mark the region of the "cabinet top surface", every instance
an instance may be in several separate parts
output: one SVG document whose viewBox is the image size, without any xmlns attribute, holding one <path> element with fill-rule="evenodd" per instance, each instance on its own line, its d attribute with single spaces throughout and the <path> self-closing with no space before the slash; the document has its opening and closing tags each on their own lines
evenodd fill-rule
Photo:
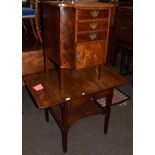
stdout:
<svg viewBox="0 0 155 155">
<path fill-rule="evenodd" d="M 94 2 L 88 1 L 44 1 L 40 3 L 43 4 L 44 4 L 52 6 L 63 7 L 71 7 L 76 8 L 80 7 L 85 8 L 100 8 L 109 7 L 113 7 L 117 4 L 109 3 Z"/>
</svg>

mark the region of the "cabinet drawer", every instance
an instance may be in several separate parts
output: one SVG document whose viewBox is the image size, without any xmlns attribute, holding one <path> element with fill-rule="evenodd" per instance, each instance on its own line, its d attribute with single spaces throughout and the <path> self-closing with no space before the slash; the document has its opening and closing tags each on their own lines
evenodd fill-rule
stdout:
<svg viewBox="0 0 155 155">
<path fill-rule="evenodd" d="M 77 41 L 78 43 L 82 43 L 94 41 L 99 40 L 105 40 L 107 37 L 107 31 L 102 31 L 104 32 L 97 32 L 85 33 L 81 33 L 77 34 Z"/>
<path fill-rule="evenodd" d="M 86 20 L 91 19 L 104 18 L 108 18 L 109 12 L 109 10 L 107 9 L 100 10 L 98 9 L 90 9 L 88 10 L 84 9 L 86 10 L 82 9 L 80 10 L 79 8 L 78 13 L 78 20 L 88 19 Z"/>
<path fill-rule="evenodd" d="M 91 20 L 93 21 L 79 22 L 78 23 L 78 31 L 85 31 L 100 30 L 104 30 L 108 29 L 108 20 L 96 21 Z"/>
</svg>

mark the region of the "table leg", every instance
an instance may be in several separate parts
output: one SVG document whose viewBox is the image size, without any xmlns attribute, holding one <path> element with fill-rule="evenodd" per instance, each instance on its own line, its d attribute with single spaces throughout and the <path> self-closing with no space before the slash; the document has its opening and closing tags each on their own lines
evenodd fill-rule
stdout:
<svg viewBox="0 0 155 155">
<path fill-rule="evenodd" d="M 68 128 L 68 110 L 69 104 L 70 103 L 66 102 L 63 104 L 62 117 L 63 123 L 62 138 L 63 150 L 65 154 L 67 151 L 67 142 Z"/>
<path fill-rule="evenodd" d="M 43 110 L 45 111 L 45 117 L 47 122 L 49 122 L 49 116 L 48 109 Z"/>
<path fill-rule="evenodd" d="M 110 96 L 109 94 L 106 98 L 106 112 L 104 126 L 104 134 L 107 134 L 109 124 L 111 109 L 113 94 L 113 89 L 111 93 L 110 94 Z"/>
</svg>

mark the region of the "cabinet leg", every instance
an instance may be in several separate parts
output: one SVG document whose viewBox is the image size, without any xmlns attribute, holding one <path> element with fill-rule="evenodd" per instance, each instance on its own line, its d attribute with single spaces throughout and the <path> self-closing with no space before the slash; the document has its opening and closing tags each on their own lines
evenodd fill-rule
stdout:
<svg viewBox="0 0 155 155">
<path fill-rule="evenodd" d="M 113 94 L 113 90 L 112 93 L 108 96 L 106 98 L 106 105 L 107 103 L 106 108 L 106 113 L 104 125 L 104 134 L 107 134 L 109 123 L 111 110 L 112 100 Z"/>
<path fill-rule="evenodd" d="M 59 88 L 63 93 L 64 87 L 64 68 L 59 68 Z"/>
<path fill-rule="evenodd" d="M 68 109 L 69 103 L 67 102 L 63 104 L 63 108 L 62 115 L 63 119 L 62 117 L 63 123 L 62 138 L 63 150 L 65 154 L 67 151 L 67 141 L 68 137 L 67 139 L 68 133 Z"/>
<path fill-rule="evenodd" d="M 47 122 L 49 122 L 49 116 L 48 109 L 43 110 L 45 111 L 45 117 Z"/>
</svg>

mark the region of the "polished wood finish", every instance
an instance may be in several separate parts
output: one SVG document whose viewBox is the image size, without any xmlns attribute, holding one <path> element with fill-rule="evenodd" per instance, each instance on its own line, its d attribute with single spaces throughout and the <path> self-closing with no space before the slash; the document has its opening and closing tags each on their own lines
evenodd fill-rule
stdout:
<svg viewBox="0 0 155 155">
<path fill-rule="evenodd" d="M 64 152 L 67 152 L 67 136 L 69 129 L 73 123 L 80 119 L 84 118 L 91 115 L 100 114 L 105 114 L 104 133 L 106 134 L 108 130 L 108 125 L 109 123 L 112 100 L 113 91 L 114 87 L 125 84 L 129 82 L 126 78 L 117 73 L 116 72 L 102 66 L 101 72 L 101 76 L 100 83 L 96 77 L 96 68 L 94 67 L 92 68 L 88 68 L 82 69 L 75 71 L 66 70 L 64 78 L 65 79 L 64 88 L 64 92 L 63 94 L 59 88 L 59 81 L 57 77 L 58 75 L 57 71 L 51 71 L 32 74 L 24 76 L 23 78 L 30 93 L 31 93 L 39 108 L 45 108 L 46 120 L 49 121 L 48 111 L 51 113 L 59 126 L 62 132 L 62 140 L 63 148 Z M 97 104 L 97 99 L 102 97 L 106 97 L 106 107 L 102 107 Z M 38 84 L 42 84 L 44 90 L 36 91 L 32 88 Z"/>
<path fill-rule="evenodd" d="M 103 60 L 105 60 L 105 55 L 101 52 L 100 51 L 104 50 L 105 46 L 106 46 L 106 42 L 104 41 L 97 41 L 99 42 L 94 42 L 87 44 L 81 44 L 77 46 L 76 56 L 77 54 L 76 61 L 76 67 L 77 69 L 81 68 L 90 67 L 88 66 L 93 66 L 94 64 L 98 65 L 102 64 Z"/>
<path fill-rule="evenodd" d="M 110 13 L 109 8 L 113 6 L 108 5 L 106 6 L 110 7 L 105 9 L 105 7 L 102 2 L 100 8 L 98 2 L 97 5 L 93 3 L 90 5 L 88 1 L 88 4 L 91 6 L 84 5 L 77 6 L 72 4 L 66 3 L 62 6 L 59 2 L 43 2 L 45 3 L 42 3 L 43 20 L 42 18 L 43 23 L 42 24 L 43 30 L 44 50 L 46 55 L 55 63 L 61 66 L 59 67 L 62 68 L 76 68 L 75 64 L 77 59 L 78 55 L 76 55 L 76 50 L 80 48 L 80 44 L 78 43 L 84 43 L 86 44 L 90 42 L 95 41 L 101 40 L 107 44 Z M 102 46 L 103 42 L 98 42 L 93 46 L 97 46 L 94 52 L 100 52 L 100 56 L 103 53 L 106 57 L 106 46 L 103 46 L 102 51 L 101 50 L 101 48 L 97 48 L 99 43 L 101 47 Z M 90 24 L 93 24 L 94 22 L 97 23 L 97 27 L 99 24 L 99 28 L 95 29 L 91 29 Z M 94 11 L 98 11 L 98 15 L 94 18 L 91 14 L 94 10 L 95 8 L 96 10 Z M 102 57 L 101 57 L 99 62 L 95 64 L 90 64 L 89 66 L 95 65 L 104 63 Z M 78 26 L 82 21 L 83 23 L 82 27 L 84 27 L 82 31 L 81 27 L 78 28 Z M 89 37 L 94 34 L 95 32 L 96 37 L 91 37 L 93 38 Z M 88 61 L 85 65 L 88 66 Z M 103 23 L 104 24 L 106 25 L 102 27 Z M 58 8 L 61 6 L 61 9 Z M 91 9 L 88 7 L 92 7 Z M 77 7 L 76 9 L 73 7 Z M 91 57 L 92 53 L 90 53 Z M 80 67 L 81 68 L 85 66 Z M 99 7 L 100 9 L 97 8 Z M 43 17 L 45 16 L 46 18 Z"/>
<path fill-rule="evenodd" d="M 40 8 L 41 6 L 42 19 L 41 17 L 42 25 L 43 41 L 45 72 L 43 72 L 27 75 L 23 77 L 25 83 L 28 89 L 39 108 L 45 109 L 46 120 L 49 121 L 49 112 L 51 113 L 62 131 L 62 137 L 63 151 L 67 153 L 67 137 L 69 129 L 74 122 L 85 117 L 97 114 L 105 114 L 104 131 L 105 135 L 107 133 L 112 103 L 113 89 L 118 86 L 128 83 L 128 80 L 116 72 L 109 69 L 101 65 L 106 62 L 106 56 L 109 31 L 111 8 L 113 5 L 109 4 L 86 2 L 75 2 L 75 4 L 71 4 L 71 2 L 51 2 L 41 2 Z M 55 70 L 48 70 L 47 66 L 46 66 L 48 59 L 55 63 L 56 67 L 59 71 Z M 97 98 L 106 97 L 106 107 L 102 107 L 97 104 Z M 44 89 L 36 92 L 33 87 L 41 83 Z M 82 22 L 82 25 L 79 29 L 79 26 Z M 66 70 L 67 67 L 71 70 Z"/>
<path fill-rule="evenodd" d="M 92 2 L 74 2 L 72 5 L 72 2 L 62 2 L 54 1 L 56 2 L 48 1 L 44 1 L 40 3 L 41 8 L 42 16 L 41 22 L 42 20 L 43 43 L 43 47 L 46 57 L 44 57 L 49 59 L 57 65 L 59 66 L 59 74 L 62 75 L 59 79 L 63 85 L 63 74 L 62 68 L 74 69 L 78 69 L 100 65 L 106 63 L 107 47 L 108 42 L 109 28 L 111 16 L 111 9 L 113 6 L 113 4 L 106 3 Z M 62 85 L 60 85 L 60 89 L 64 89 Z"/>
<path fill-rule="evenodd" d="M 96 17 L 92 16 L 91 12 L 95 11 L 93 10 L 83 10 L 79 9 L 78 12 L 78 19 L 81 20 L 85 20 L 83 19 L 87 20 L 91 19 L 91 20 L 96 18 L 107 19 L 109 16 L 109 9 L 103 9 L 105 10 L 101 9 L 103 10 L 99 9 L 96 9 L 94 6 L 96 5 L 93 6 L 95 10 L 96 12 L 97 10 L 98 14 Z"/>
<path fill-rule="evenodd" d="M 87 95 L 102 91 L 103 90 L 118 86 L 119 85 L 125 84 L 129 81 L 128 80 L 115 71 L 112 71 L 105 67 L 102 67 L 101 77 L 100 82 L 97 80 L 96 75 L 96 69 L 94 66 L 93 68 L 89 68 L 73 71 L 67 70 L 65 71 L 64 82 L 65 80 L 64 87 L 64 94 L 62 94 L 59 88 L 59 85 L 58 74 L 56 70 L 51 72 L 50 70 L 46 75 L 44 72 L 34 74 L 26 75 L 23 78 L 28 88 L 31 92 L 37 103 L 38 107 L 42 108 L 46 108 L 66 101 L 66 98 L 70 98 L 70 101 L 79 98 L 83 96 L 82 93 L 86 93 L 84 94 Z M 44 91 L 40 91 L 36 92 L 32 87 L 40 83 L 44 86 Z"/>
<path fill-rule="evenodd" d="M 79 21 L 78 24 L 78 32 L 83 31 L 89 31 L 96 30 L 100 30 L 100 31 L 105 29 L 106 31 L 108 27 L 108 20 L 104 20 L 98 19 L 100 20 L 95 20 L 83 21 Z M 93 29 L 91 26 L 92 25 L 94 25 L 92 24 L 97 25 L 96 28 Z"/>
<path fill-rule="evenodd" d="M 93 32 L 89 33 L 91 32 L 79 33 L 77 35 L 77 43 L 83 43 L 95 41 L 102 40 L 106 40 L 107 36 L 107 32 L 106 31 L 104 32 L 101 31 L 97 32 L 99 31 L 95 31 L 92 33 Z M 91 37 L 92 34 L 92 38 L 94 33 L 95 35 L 93 40 Z M 101 51 L 100 52 L 101 54 Z"/>
</svg>

